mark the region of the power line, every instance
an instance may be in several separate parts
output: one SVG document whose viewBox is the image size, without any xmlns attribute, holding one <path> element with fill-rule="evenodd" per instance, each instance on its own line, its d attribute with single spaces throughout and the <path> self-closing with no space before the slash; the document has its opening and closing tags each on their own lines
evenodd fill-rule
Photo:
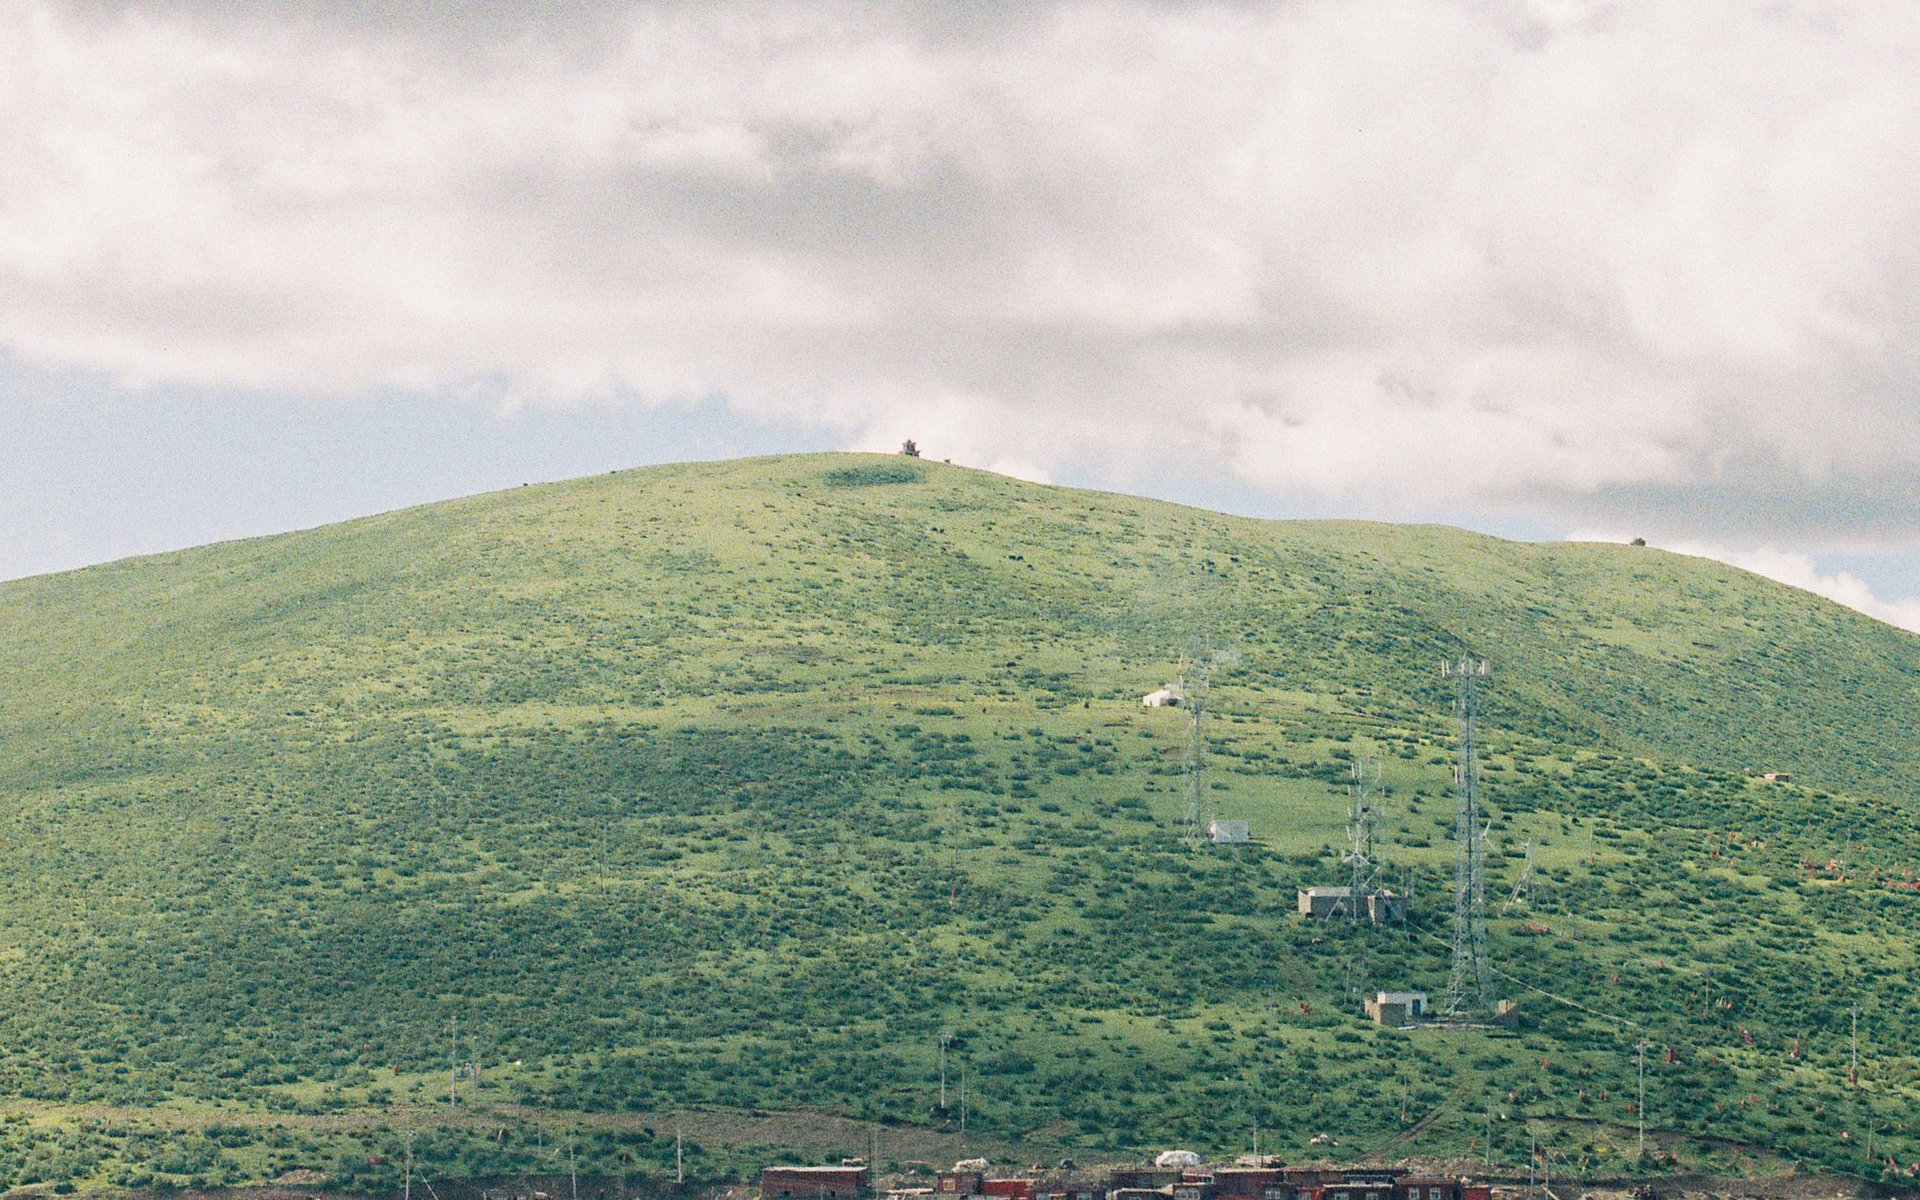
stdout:
<svg viewBox="0 0 1920 1200">
<path fill-rule="evenodd" d="M 1540 995 L 1555 1002 L 1612 1022 L 1638 1029 L 1649 1028 L 1644 1023 L 1595 1008 L 1568 997 L 1547 990 L 1489 964 L 1488 969 L 1489 973 L 1527 991 Z M 1448 944 L 1447 940 L 1434 933 L 1423 933 L 1425 939 L 1436 944 Z M 1414 934 L 1410 928 L 1410 937 Z"/>
<path fill-rule="evenodd" d="M 1501 908 L 1501 914 L 1505 913 L 1516 905 L 1525 905 L 1528 901 L 1530 888 L 1534 873 L 1533 839 L 1529 837 L 1524 844 L 1524 866 L 1511 895 Z"/>
</svg>

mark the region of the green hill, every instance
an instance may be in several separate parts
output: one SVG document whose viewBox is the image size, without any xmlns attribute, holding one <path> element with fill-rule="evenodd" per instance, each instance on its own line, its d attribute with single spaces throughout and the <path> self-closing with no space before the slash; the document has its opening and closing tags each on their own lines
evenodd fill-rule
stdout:
<svg viewBox="0 0 1920 1200">
<path fill-rule="evenodd" d="M 0 1109 L 0 1182 L 239 1182 L 316 1164 L 340 1185 L 395 1181 L 402 1129 L 439 1118 L 456 1018 L 462 1111 L 496 1113 L 498 1136 L 456 1123 L 423 1148 L 446 1174 L 529 1169 L 554 1155 L 533 1114 L 816 1108 L 913 1127 L 958 1120 L 936 1110 L 941 1034 L 976 1134 L 1118 1150 L 1173 1142 L 1241 1149 L 1257 1120 L 1263 1148 L 1305 1156 L 1311 1134 L 1333 1131 L 1352 1155 L 1466 1152 L 1524 1164 L 1530 1134 L 1568 1164 L 1615 1169 L 1634 1148 L 1634 1043 L 1648 1041 L 1647 1128 L 1663 1155 L 1724 1167 L 1735 1142 L 1863 1174 L 1920 1159 L 1915 777 L 1920 758 L 1920 640 L 1819 599 L 1712 562 L 1619 545 L 1523 545 L 1437 527 L 1248 520 L 888 456 L 834 455 L 650 468 L 0 585 Z M 1349 998 L 1363 988 L 1445 989 L 1452 894 L 1452 700 L 1438 663 L 1466 652 L 1490 659 L 1485 725 L 1492 958 L 1523 1017 L 1515 1031 L 1383 1031 L 1360 1021 Z M 1339 881 L 1347 783 L 1356 760 L 1381 769 L 1388 880 L 1411 891 L 1417 919 L 1403 931 L 1309 925 L 1293 913 L 1296 888 Z M 1183 714 L 1139 704 L 1196 653 L 1212 662 L 1210 809 L 1250 820 L 1258 845 L 1193 847 L 1182 835 Z M 584 1141 L 585 1162 L 613 1172 L 671 1160 L 672 1137 L 638 1129 Z M 1853 1005 L 1860 1006 L 1860 1084 L 1847 1081 Z"/>
</svg>

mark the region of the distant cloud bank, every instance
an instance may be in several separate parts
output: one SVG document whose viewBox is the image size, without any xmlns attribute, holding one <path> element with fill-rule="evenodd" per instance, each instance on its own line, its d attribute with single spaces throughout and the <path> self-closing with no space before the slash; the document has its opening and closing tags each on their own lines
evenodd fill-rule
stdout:
<svg viewBox="0 0 1920 1200">
<path fill-rule="evenodd" d="M 25 362 L 106 372 L 118 381 L 343 396 L 394 388 L 528 404 L 653 403 L 720 396 L 745 413 L 828 423 L 855 445 L 884 450 L 908 433 L 956 458 L 1040 477 L 1096 462 L 1116 484 L 1168 464 L 1225 472 L 1266 491 L 1370 496 L 1415 507 L 1462 499 L 1682 537 L 1792 536 L 1911 547 L 1920 522 L 1920 193 L 1910 175 L 1920 156 L 1920 7 L 1903 4 L 1526 0 L 1239 3 L 679 3 L 399 6 L 91 3 L 21 0 L 0 13 L 0 346 Z"/>
</svg>

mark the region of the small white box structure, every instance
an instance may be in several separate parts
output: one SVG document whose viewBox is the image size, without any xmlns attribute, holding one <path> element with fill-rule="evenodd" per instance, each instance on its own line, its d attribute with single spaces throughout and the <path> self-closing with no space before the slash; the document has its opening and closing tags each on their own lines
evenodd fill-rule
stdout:
<svg viewBox="0 0 1920 1200">
<path fill-rule="evenodd" d="M 1299 890 L 1297 906 L 1300 915 L 1315 918 L 1350 917 L 1355 913 L 1352 888 L 1348 886 L 1318 886 Z"/>
<path fill-rule="evenodd" d="M 1207 831 L 1210 841 L 1216 844 L 1240 844 L 1247 843 L 1249 839 L 1249 822 L 1243 819 L 1216 819 L 1209 822 Z"/>
<path fill-rule="evenodd" d="M 1405 898 L 1387 888 L 1364 892 L 1356 899 L 1353 889 L 1348 886 L 1306 888 L 1299 891 L 1297 906 L 1300 915 L 1317 919 L 1351 918 L 1362 917 L 1376 925 L 1404 923 L 1407 917 L 1407 906 Z"/>
<path fill-rule="evenodd" d="M 1379 1025 L 1398 1028 L 1418 1023 L 1427 1017 L 1429 998 L 1427 993 L 1399 991 L 1391 992 L 1382 991 L 1365 1005 L 1368 1016 Z"/>
</svg>

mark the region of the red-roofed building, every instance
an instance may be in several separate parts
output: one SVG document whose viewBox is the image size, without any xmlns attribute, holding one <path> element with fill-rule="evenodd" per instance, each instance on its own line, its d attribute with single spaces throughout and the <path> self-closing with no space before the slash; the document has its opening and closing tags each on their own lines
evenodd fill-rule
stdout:
<svg viewBox="0 0 1920 1200">
<path fill-rule="evenodd" d="M 1288 1181 L 1280 1168 L 1262 1168 L 1233 1167 L 1219 1169 L 1212 1174 L 1218 1200 L 1297 1200 L 1296 1186 Z"/>
<path fill-rule="evenodd" d="M 793 1166 L 779 1166 L 763 1169 L 760 1193 L 762 1200 L 863 1200 L 871 1194 L 867 1167 Z"/>
<path fill-rule="evenodd" d="M 1397 1182 L 1403 1171 L 1389 1168 L 1357 1168 L 1339 1171 L 1336 1178 L 1326 1180 L 1320 1187 L 1320 1200 L 1404 1200 L 1398 1195 Z"/>
</svg>

